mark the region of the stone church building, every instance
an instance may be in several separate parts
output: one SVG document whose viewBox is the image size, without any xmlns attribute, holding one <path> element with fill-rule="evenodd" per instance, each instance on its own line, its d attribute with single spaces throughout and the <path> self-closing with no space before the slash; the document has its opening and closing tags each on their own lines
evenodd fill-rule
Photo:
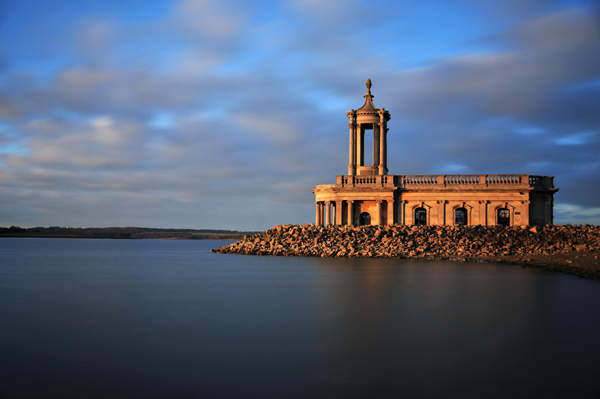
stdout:
<svg viewBox="0 0 600 399">
<path fill-rule="evenodd" d="M 374 107 L 370 78 L 366 83 L 367 88 L 364 105 L 357 110 L 347 112 L 349 132 L 349 160 L 347 174 L 337 176 L 335 184 L 317 185 L 314 189 L 317 225 L 386 225 L 390 224 L 417 225 L 539 225 L 553 223 L 553 195 L 558 189 L 553 186 L 553 177 L 521 174 L 467 175 L 388 175 L 387 162 L 387 136 L 390 113 L 383 108 Z M 365 134 L 372 134 L 373 165 L 365 165 Z"/>
</svg>

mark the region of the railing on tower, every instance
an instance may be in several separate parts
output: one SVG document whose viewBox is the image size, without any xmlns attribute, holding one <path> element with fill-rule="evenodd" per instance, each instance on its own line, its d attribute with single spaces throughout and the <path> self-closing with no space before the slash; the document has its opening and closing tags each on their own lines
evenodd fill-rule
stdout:
<svg viewBox="0 0 600 399">
<path fill-rule="evenodd" d="M 385 186 L 394 187 L 394 176 L 388 175 L 357 176 L 341 175 L 343 176 L 337 176 L 337 184 L 343 186 L 350 186 L 354 187 L 359 186 L 374 186 L 387 187 Z"/>
</svg>

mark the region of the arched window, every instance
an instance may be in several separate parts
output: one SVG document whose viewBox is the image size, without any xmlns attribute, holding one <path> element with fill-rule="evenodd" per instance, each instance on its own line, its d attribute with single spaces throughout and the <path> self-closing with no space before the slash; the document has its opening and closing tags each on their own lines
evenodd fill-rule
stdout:
<svg viewBox="0 0 600 399">
<path fill-rule="evenodd" d="M 467 211 L 464 207 L 460 207 L 455 210 L 455 225 L 463 226 L 468 224 L 468 220 Z"/>
<path fill-rule="evenodd" d="M 414 214 L 414 224 L 417 225 L 426 225 L 427 223 L 427 212 L 425 208 L 421 207 L 415 209 Z"/>
<path fill-rule="evenodd" d="M 370 225 L 371 223 L 371 217 L 369 213 L 368 212 L 364 212 L 360 214 L 359 226 L 360 225 Z"/>
<path fill-rule="evenodd" d="M 507 208 L 499 208 L 497 211 L 497 224 L 500 225 L 509 226 L 510 224 L 510 210 Z"/>
</svg>

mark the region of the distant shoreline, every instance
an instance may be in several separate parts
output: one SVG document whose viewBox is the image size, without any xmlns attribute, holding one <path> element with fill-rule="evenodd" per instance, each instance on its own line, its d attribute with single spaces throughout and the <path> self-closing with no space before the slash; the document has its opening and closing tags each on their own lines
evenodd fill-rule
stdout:
<svg viewBox="0 0 600 399">
<path fill-rule="evenodd" d="M 163 239 L 210 240 L 241 239 L 245 235 L 254 233 L 228 230 L 198 229 L 170 229 L 131 227 L 81 228 L 59 227 L 54 226 L 48 227 L 43 227 L 23 228 L 15 226 L 9 227 L 0 227 L 0 238 L 4 237 L 9 238 L 75 238 L 98 239 Z"/>
</svg>

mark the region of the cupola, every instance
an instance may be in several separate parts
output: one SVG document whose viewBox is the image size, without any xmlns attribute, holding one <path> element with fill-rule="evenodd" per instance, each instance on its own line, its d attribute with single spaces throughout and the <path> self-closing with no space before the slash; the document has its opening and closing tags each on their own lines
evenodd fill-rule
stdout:
<svg viewBox="0 0 600 399">
<path fill-rule="evenodd" d="M 374 97 L 371 92 L 371 88 L 372 84 L 371 79 L 367 79 L 366 84 L 367 91 L 364 96 L 365 100 L 364 104 L 357 110 L 352 109 L 348 112 L 350 136 L 349 156 L 348 175 L 384 175 L 388 173 L 387 164 L 387 142 L 386 135 L 388 130 L 387 123 L 390 119 L 390 115 L 388 111 L 383 108 L 377 108 L 372 101 Z M 373 165 L 364 165 L 364 133 L 373 134 Z"/>
</svg>

